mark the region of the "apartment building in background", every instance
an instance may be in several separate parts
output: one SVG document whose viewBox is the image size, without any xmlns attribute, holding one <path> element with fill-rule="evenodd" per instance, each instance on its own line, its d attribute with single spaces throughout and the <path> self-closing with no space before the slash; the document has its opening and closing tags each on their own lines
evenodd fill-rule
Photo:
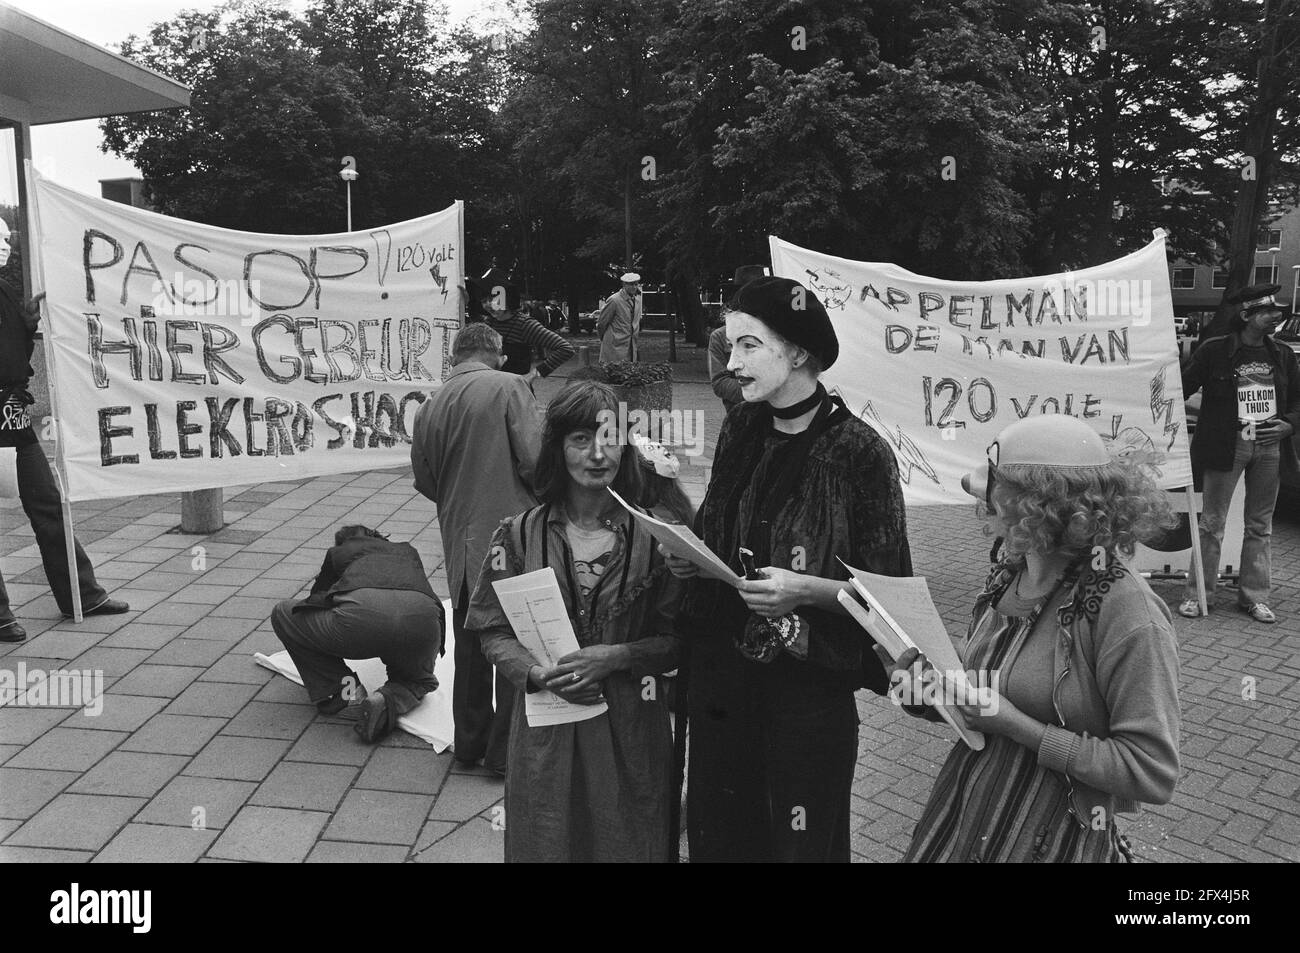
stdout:
<svg viewBox="0 0 1300 953">
<path fill-rule="evenodd" d="M 1300 295 L 1296 294 L 1300 276 L 1300 207 L 1290 207 L 1280 216 L 1260 229 L 1254 249 L 1254 265 L 1251 283 L 1275 283 L 1282 286 L 1277 299 L 1288 303 L 1292 314 L 1300 314 Z M 1208 320 L 1212 318 L 1222 298 L 1227 281 L 1227 271 L 1216 266 L 1179 259 L 1169 267 L 1174 313 L 1177 318 Z"/>
</svg>

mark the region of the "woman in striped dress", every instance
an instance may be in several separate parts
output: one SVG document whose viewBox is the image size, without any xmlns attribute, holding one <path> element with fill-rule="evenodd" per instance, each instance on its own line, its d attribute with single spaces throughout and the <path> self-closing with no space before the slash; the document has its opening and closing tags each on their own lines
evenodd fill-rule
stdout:
<svg viewBox="0 0 1300 953">
<path fill-rule="evenodd" d="M 1005 537 L 1004 553 L 977 599 L 967 638 L 957 645 L 967 671 L 988 688 L 978 703 L 958 706 L 967 723 L 985 734 L 986 744 L 979 752 L 959 742 L 943 765 L 904 860 L 922 862 L 1110 862 L 1128 860 L 1128 849 L 1115 824 L 1116 812 L 1136 812 L 1139 803 L 1168 803 L 1179 775 L 1178 663 L 1172 616 L 1163 601 L 1117 557 L 1171 524 L 1168 505 L 1140 464 L 1112 461 L 1101 438 L 1082 421 L 1059 414 L 1022 420 L 1005 429 L 990 448 L 988 463 L 964 482 L 968 491 L 984 497 L 992 530 Z M 918 658 L 911 650 L 890 666 L 896 687 L 903 687 Z M 936 718 L 930 709 L 908 707 L 911 713 Z"/>
</svg>

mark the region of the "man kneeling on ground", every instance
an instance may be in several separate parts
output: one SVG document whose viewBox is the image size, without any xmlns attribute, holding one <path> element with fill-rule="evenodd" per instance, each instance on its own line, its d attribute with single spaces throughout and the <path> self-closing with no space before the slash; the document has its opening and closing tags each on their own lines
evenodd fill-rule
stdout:
<svg viewBox="0 0 1300 953">
<path fill-rule="evenodd" d="M 336 715 L 351 707 L 356 717 L 355 729 L 366 742 L 374 742 L 394 728 L 398 718 L 418 705 L 424 695 L 439 687 L 434 672 L 435 658 L 443 646 L 444 608 L 431 589 L 418 553 L 410 544 L 390 542 L 386 536 L 364 526 L 354 525 L 339 529 L 308 597 L 302 601 L 284 600 L 274 608 L 271 618 L 273 628 L 294 662 L 312 701 L 323 715 Z M 368 698 L 360 680 L 343 660 L 379 657 L 387 667 L 388 682 Z"/>
</svg>

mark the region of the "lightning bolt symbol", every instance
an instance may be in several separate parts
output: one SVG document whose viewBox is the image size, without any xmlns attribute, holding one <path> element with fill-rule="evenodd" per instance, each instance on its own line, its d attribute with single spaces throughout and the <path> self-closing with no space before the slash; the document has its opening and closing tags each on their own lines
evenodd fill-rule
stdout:
<svg viewBox="0 0 1300 953">
<path fill-rule="evenodd" d="M 914 469 L 918 470 L 937 484 L 941 484 L 937 473 L 914 441 L 897 425 L 891 430 L 881 418 L 869 400 L 864 407 L 861 417 L 868 418 L 895 448 L 900 470 L 900 478 L 904 484 L 909 484 Z"/>
<path fill-rule="evenodd" d="M 1153 423 L 1160 423 L 1163 416 L 1163 431 L 1169 438 L 1166 450 L 1171 449 L 1181 425 L 1173 421 L 1173 411 L 1174 399 L 1165 397 L 1166 376 L 1167 368 L 1163 368 L 1151 379 L 1149 397 Z"/>
</svg>

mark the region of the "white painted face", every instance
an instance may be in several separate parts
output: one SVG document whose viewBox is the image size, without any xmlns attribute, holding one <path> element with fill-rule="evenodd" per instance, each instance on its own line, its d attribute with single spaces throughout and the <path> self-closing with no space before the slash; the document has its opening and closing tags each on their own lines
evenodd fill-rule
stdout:
<svg viewBox="0 0 1300 953">
<path fill-rule="evenodd" d="M 731 312 L 726 317 L 726 334 L 732 346 L 727 368 L 734 373 L 742 388 L 742 397 L 747 402 L 760 402 L 769 400 L 787 385 L 794 366 L 792 348 L 760 320 L 744 312 Z"/>
<path fill-rule="evenodd" d="M 0 267 L 4 266 L 8 263 L 11 253 L 10 237 L 11 233 L 9 228 L 3 220 L 0 220 Z"/>
</svg>

